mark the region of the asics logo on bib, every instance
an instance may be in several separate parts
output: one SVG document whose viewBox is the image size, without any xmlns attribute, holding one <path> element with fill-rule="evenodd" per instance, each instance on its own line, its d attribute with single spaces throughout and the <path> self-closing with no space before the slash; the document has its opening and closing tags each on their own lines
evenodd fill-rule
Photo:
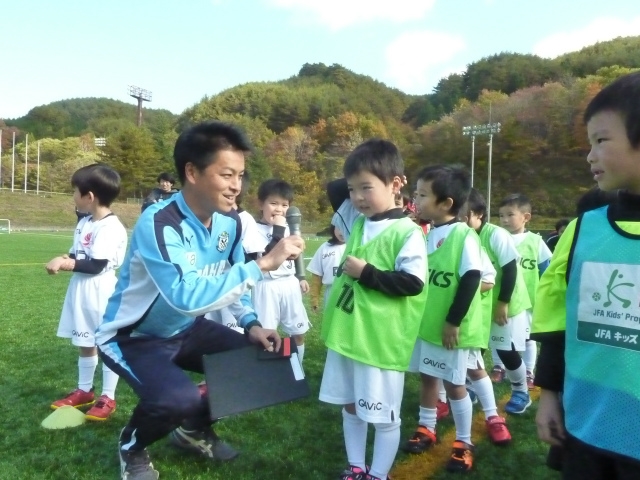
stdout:
<svg viewBox="0 0 640 480">
<path fill-rule="evenodd" d="M 446 364 L 443 362 L 438 362 L 434 360 L 427 358 L 423 358 L 423 363 L 428 366 L 431 366 L 435 368 L 442 369 L 444 370 L 446 368 Z"/>
<path fill-rule="evenodd" d="M 72 336 L 82 338 L 87 338 L 89 337 L 89 333 L 87 332 L 79 332 L 75 330 L 72 331 Z"/>
<path fill-rule="evenodd" d="M 437 287 L 444 288 L 448 288 L 451 284 L 451 278 L 454 277 L 454 273 L 452 272 L 439 271 L 434 269 L 429 269 L 429 283 Z"/>
<path fill-rule="evenodd" d="M 377 402 L 377 403 L 374 402 L 370 403 L 367 401 L 363 399 L 359 399 L 358 404 L 361 407 L 371 411 L 371 410 L 375 410 L 379 411 L 382 410 L 382 406 L 381 402 Z"/>
<path fill-rule="evenodd" d="M 198 274 L 201 276 L 217 276 L 222 274 L 226 268 L 227 262 L 226 260 L 221 260 L 221 261 L 207 265 L 205 265 L 202 269 L 198 269 Z"/>
<path fill-rule="evenodd" d="M 534 270 L 536 267 L 536 263 L 535 259 L 533 259 L 521 258 L 519 263 L 522 268 L 528 270 Z"/>
<path fill-rule="evenodd" d="M 504 342 L 504 337 L 500 336 L 491 336 L 491 340 L 493 341 L 500 342 Z"/>
</svg>

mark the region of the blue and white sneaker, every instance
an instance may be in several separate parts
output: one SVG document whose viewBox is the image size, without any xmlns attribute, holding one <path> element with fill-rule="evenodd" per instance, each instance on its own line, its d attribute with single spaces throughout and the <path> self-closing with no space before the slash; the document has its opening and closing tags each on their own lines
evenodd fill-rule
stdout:
<svg viewBox="0 0 640 480">
<path fill-rule="evenodd" d="M 532 401 L 528 392 L 513 391 L 510 400 L 506 403 L 505 407 L 505 411 L 510 414 L 521 414 L 525 412 L 527 408 L 531 405 Z"/>
<path fill-rule="evenodd" d="M 472 387 L 467 386 L 467 388 L 466 389 L 471 401 L 472 405 L 474 405 L 478 403 L 478 397 L 476 393 L 473 389 Z"/>
</svg>

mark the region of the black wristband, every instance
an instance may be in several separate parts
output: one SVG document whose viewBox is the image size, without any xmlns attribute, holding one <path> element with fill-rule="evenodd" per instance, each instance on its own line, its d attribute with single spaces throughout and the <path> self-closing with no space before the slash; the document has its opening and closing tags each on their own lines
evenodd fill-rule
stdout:
<svg viewBox="0 0 640 480">
<path fill-rule="evenodd" d="M 256 326 L 262 327 L 261 323 L 257 320 L 252 320 L 254 321 L 250 321 L 247 325 L 244 326 L 245 333 L 248 334 L 250 329 Z"/>
</svg>

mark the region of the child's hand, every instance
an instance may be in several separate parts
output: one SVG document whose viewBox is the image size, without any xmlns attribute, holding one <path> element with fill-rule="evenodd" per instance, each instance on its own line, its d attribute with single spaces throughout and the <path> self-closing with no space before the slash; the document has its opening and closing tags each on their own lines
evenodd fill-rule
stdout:
<svg viewBox="0 0 640 480">
<path fill-rule="evenodd" d="M 309 283 L 306 280 L 302 279 L 304 280 L 300 280 L 299 285 L 300 283 L 301 292 L 304 294 L 308 293 L 310 289 Z"/>
<path fill-rule="evenodd" d="M 59 256 L 49 261 L 45 267 L 48 273 L 51 275 L 57 274 L 61 267 L 67 260 L 67 259 L 62 256 Z"/>
<path fill-rule="evenodd" d="M 447 350 L 451 350 L 457 347 L 459 339 L 459 327 L 454 326 L 446 322 L 445 322 L 442 333 L 442 344 Z"/>
<path fill-rule="evenodd" d="M 348 255 L 343 263 L 342 267 L 342 271 L 346 274 L 355 279 L 359 279 L 365 266 L 367 265 L 367 262 L 361 259 Z"/>
<path fill-rule="evenodd" d="M 561 405 L 559 397 L 557 393 L 549 390 L 542 389 L 539 400 L 538 409 L 536 417 L 536 422 L 538 435 L 541 440 L 552 445 L 562 446 L 566 437 Z"/>
<path fill-rule="evenodd" d="M 270 218 L 272 226 L 273 225 L 281 226 L 285 226 L 287 225 L 285 216 L 281 215 L 275 215 Z"/>
<path fill-rule="evenodd" d="M 495 308 L 494 321 L 497 325 L 502 326 L 506 325 L 508 322 L 508 304 L 500 301 L 498 301 Z"/>
</svg>

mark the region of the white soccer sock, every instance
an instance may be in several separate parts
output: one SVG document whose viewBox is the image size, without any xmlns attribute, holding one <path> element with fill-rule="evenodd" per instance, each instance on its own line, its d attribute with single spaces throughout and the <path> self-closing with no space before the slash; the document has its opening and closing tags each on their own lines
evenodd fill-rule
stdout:
<svg viewBox="0 0 640 480">
<path fill-rule="evenodd" d="M 421 406 L 419 410 L 419 425 L 426 427 L 430 432 L 435 433 L 436 432 L 437 414 L 437 409 L 433 409 L 427 408 Z"/>
<path fill-rule="evenodd" d="M 305 345 L 303 344 L 301 345 L 296 345 L 298 354 L 299 361 L 302 366 L 303 360 L 305 349 Z"/>
<path fill-rule="evenodd" d="M 532 340 L 526 340 L 526 349 L 523 356 L 524 364 L 525 362 L 527 372 L 533 373 L 535 367 L 537 356 L 537 343 Z"/>
<path fill-rule="evenodd" d="M 509 380 L 511 384 L 512 391 L 528 392 L 528 387 L 526 383 L 526 367 L 524 362 L 522 362 L 519 368 L 515 370 L 506 370 L 506 375 Z"/>
<path fill-rule="evenodd" d="M 78 369 L 79 373 L 78 388 L 86 392 L 90 392 L 93 386 L 93 381 L 95 372 L 98 362 L 98 355 L 88 357 L 79 357 L 78 362 Z"/>
<path fill-rule="evenodd" d="M 365 457 L 368 428 L 368 423 L 362 420 L 356 415 L 348 413 L 344 408 L 342 411 L 343 419 L 343 431 L 347 456 L 348 461 L 350 465 L 356 466 L 364 470 L 366 469 Z"/>
<path fill-rule="evenodd" d="M 449 401 L 456 429 L 456 440 L 459 440 L 471 445 L 471 431 L 473 407 L 471 400 L 468 394 L 461 400 L 455 400 L 449 399 Z"/>
<path fill-rule="evenodd" d="M 488 376 L 478 380 L 472 381 L 473 388 L 482 406 L 486 418 L 497 415 L 497 409 L 493 387 L 490 379 Z"/>
<path fill-rule="evenodd" d="M 369 474 L 382 480 L 387 480 L 387 475 L 391 468 L 398 450 L 400 439 L 400 426 L 401 422 L 399 420 L 392 423 L 378 423 L 374 424 L 376 430 L 375 434 L 372 465 Z"/>
<path fill-rule="evenodd" d="M 443 382 L 441 379 L 438 379 L 438 386 L 439 388 L 438 393 L 438 397 L 441 402 L 446 403 L 447 401 L 447 397 Z"/>
<path fill-rule="evenodd" d="M 115 400 L 115 390 L 118 382 L 119 376 L 114 372 L 110 369 L 103 363 L 102 367 L 103 379 L 102 395 L 107 395 L 110 399 Z"/>
<path fill-rule="evenodd" d="M 498 366 L 504 370 L 505 368 L 504 364 L 500 358 L 497 353 L 497 349 L 493 348 L 492 347 L 491 352 L 493 364 L 494 366 Z"/>
</svg>

